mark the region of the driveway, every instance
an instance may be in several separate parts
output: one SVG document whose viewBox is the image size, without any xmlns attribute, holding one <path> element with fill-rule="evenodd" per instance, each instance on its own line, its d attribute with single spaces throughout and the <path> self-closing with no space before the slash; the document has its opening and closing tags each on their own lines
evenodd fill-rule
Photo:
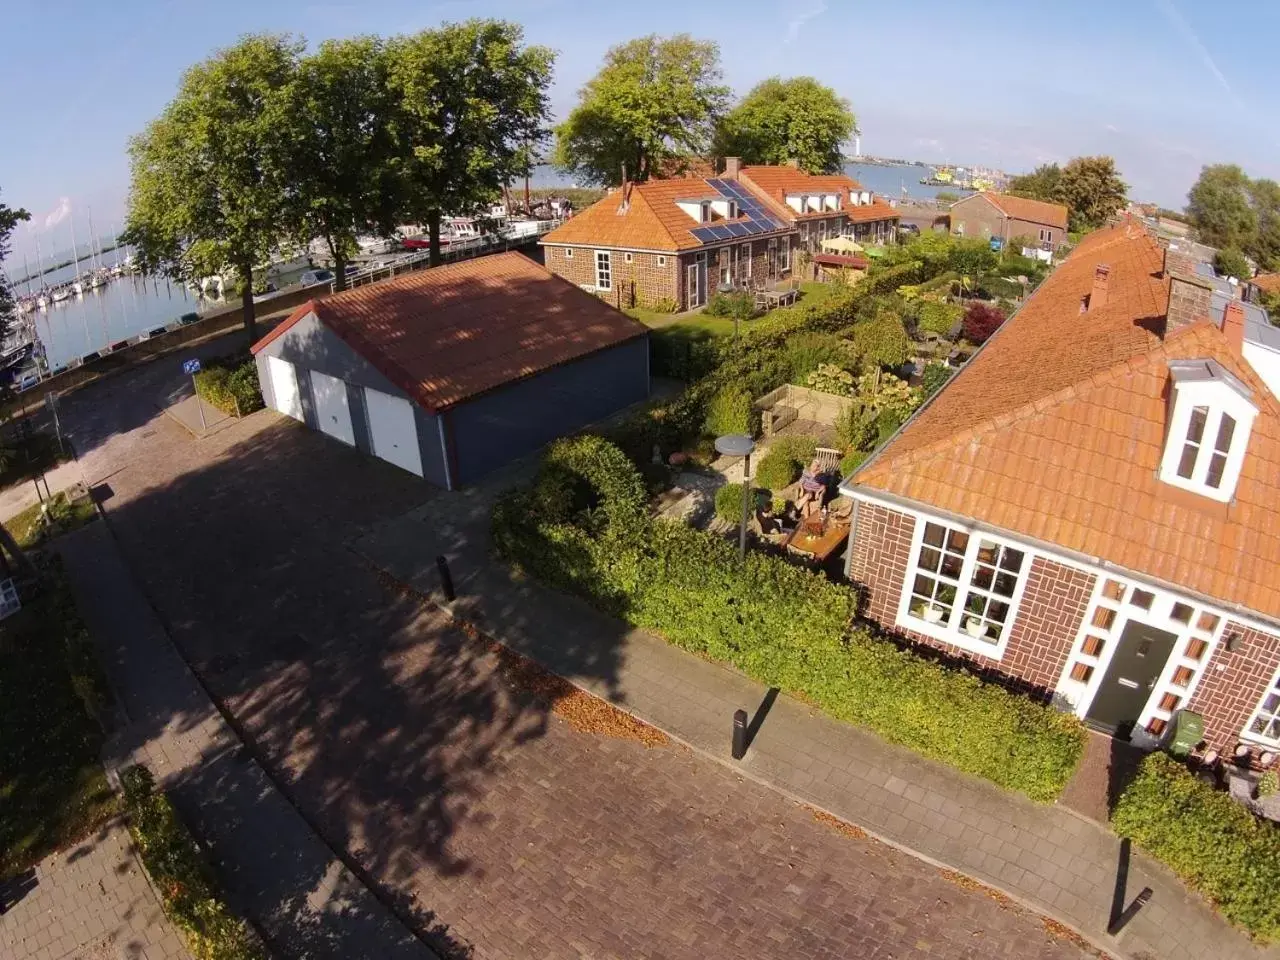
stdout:
<svg viewBox="0 0 1280 960">
<path fill-rule="evenodd" d="M 156 401 L 181 388 L 180 374 L 149 369 L 105 384 L 105 399 L 86 391 L 64 407 L 89 480 L 109 485 L 108 515 L 137 574 L 182 651 L 295 802 L 390 895 L 415 915 L 434 914 L 435 940 L 456 953 L 481 957 L 967 957 L 1076 958 L 1090 955 L 1049 933 L 1037 918 L 948 880 L 931 867 L 862 838 L 680 746 L 645 744 L 626 728 L 553 712 L 538 681 L 382 579 L 348 545 L 363 533 L 431 500 L 433 513 L 476 501 L 432 491 L 415 478 L 267 411 L 199 440 L 156 411 Z M 618 669 L 618 652 L 606 642 L 591 660 L 604 679 Z"/>
</svg>

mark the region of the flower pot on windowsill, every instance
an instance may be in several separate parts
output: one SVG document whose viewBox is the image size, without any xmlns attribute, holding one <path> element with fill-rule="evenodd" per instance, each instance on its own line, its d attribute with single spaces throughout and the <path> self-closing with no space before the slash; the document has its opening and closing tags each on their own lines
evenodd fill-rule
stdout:
<svg viewBox="0 0 1280 960">
<path fill-rule="evenodd" d="M 982 632 L 982 623 L 978 620 L 972 619 L 967 621 L 964 628 L 966 633 L 971 637 L 975 639 L 979 638 Z"/>
<path fill-rule="evenodd" d="M 944 611 L 935 607 L 928 607 L 923 612 L 923 619 L 927 622 L 933 624 L 940 623 L 944 615 Z"/>
</svg>

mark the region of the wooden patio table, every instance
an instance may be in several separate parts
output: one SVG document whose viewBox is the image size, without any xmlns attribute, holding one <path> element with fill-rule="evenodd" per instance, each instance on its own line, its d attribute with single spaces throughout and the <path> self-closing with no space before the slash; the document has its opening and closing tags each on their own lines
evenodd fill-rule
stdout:
<svg viewBox="0 0 1280 960">
<path fill-rule="evenodd" d="M 822 534 L 816 535 L 808 532 L 802 523 L 788 537 L 785 544 L 787 550 L 810 559 L 819 564 L 823 563 L 838 549 L 848 536 L 850 523 L 829 520 Z"/>
</svg>

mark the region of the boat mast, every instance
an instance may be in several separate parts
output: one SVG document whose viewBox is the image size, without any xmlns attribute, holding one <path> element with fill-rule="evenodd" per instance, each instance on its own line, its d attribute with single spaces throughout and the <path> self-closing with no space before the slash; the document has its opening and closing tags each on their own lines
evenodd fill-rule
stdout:
<svg viewBox="0 0 1280 960">
<path fill-rule="evenodd" d="M 23 251 L 24 271 L 28 292 L 28 297 L 32 296 L 31 276 L 29 269 L 29 264 L 25 250 Z"/>
<path fill-rule="evenodd" d="M 78 249 L 74 227 L 74 212 L 71 212 L 69 219 L 73 250 L 74 271 L 73 276 L 73 284 L 79 281 L 79 277 L 80 273 L 79 268 Z"/>
<path fill-rule="evenodd" d="M 38 231 L 35 231 L 36 248 L 41 287 L 43 290 L 45 286 L 44 279 L 45 272 L 43 266 L 42 253 L 40 244 Z"/>
<path fill-rule="evenodd" d="M 100 263 L 98 258 L 99 246 L 96 237 L 93 224 L 91 206 L 87 211 L 90 235 L 91 253 L 91 269 L 96 274 L 100 267 Z"/>
</svg>

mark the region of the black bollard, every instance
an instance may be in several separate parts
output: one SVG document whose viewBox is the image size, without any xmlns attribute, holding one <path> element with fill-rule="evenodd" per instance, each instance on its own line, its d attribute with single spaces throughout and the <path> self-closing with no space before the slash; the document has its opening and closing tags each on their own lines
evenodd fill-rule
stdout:
<svg viewBox="0 0 1280 960">
<path fill-rule="evenodd" d="M 732 748 L 732 756 L 736 761 L 744 758 L 747 747 L 747 714 L 745 710 L 740 709 L 735 712 L 733 719 Z"/>
<path fill-rule="evenodd" d="M 453 602 L 456 598 L 454 586 L 447 559 L 444 555 L 437 555 L 436 562 L 441 583 L 441 589 L 447 602 Z"/>
</svg>

